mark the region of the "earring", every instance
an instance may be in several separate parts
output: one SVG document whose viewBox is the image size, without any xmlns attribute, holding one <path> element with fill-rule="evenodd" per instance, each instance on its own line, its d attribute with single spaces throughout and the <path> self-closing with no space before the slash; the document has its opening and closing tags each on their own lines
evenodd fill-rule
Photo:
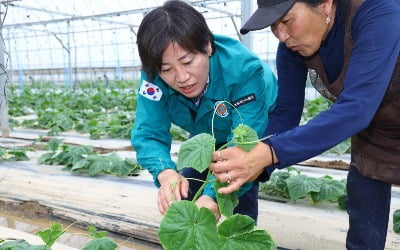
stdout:
<svg viewBox="0 0 400 250">
<path fill-rule="evenodd" d="M 331 20 L 330 17 L 327 17 L 326 20 L 326 24 L 329 24 Z"/>
</svg>

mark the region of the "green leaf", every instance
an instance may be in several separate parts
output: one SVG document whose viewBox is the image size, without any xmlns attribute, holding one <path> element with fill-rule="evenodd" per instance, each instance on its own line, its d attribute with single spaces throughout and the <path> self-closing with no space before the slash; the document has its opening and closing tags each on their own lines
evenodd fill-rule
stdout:
<svg viewBox="0 0 400 250">
<path fill-rule="evenodd" d="M 57 223 L 53 223 L 55 224 L 52 224 L 50 229 L 48 229 L 37 232 L 37 236 L 38 234 L 46 244 L 47 247 L 51 247 L 55 242 L 64 232 L 62 229 L 62 228 L 61 224 Z"/>
<path fill-rule="evenodd" d="M 218 234 L 223 237 L 231 237 L 235 235 L 242 234 L 250 231 L 254 229 L 255 225 L 255 221 L 250 217 L 246 215 L 239 214 L 235 214 L 235 215 L 229 217 L 221 223 L 218 227 Z"/>
<path fill-rule="evenodd" d="M 393 212 L 393 228 L 394 232 L 397 232 L 395 233 L 400 234 L 400 209 L 398 209 Z"/>
<path fill-rule="evenodd" d="M 89 225 L 88 228 L 88 232 L 89 232 L 91 237 L 98 238 L 102 238 L 106 236 L 107 234 L 107 232 L 105 231 L 98 231 L 96 227 L 92 225 Z"/>
<path fill-rule="evenodd" d="M 299 175 L 295 175 L 290 177 L 291 178 L 286 179 L 286 181 L 288 188 L 291 201 L 295 201 L 303 197 L 311 192 L 319 192 L 322 182 L 321 180 L 316 178 L 300 174 Z"/>
<path fill-rule="evenodd" d="M 9 149 L 7 153 L 10 155 L 12 155 L 13 156 L 7 159 L 9 161 L 27 161 L 31 159 L 26 155 L 26 153 L 24 149 Z"/>
<path fill-rule="evenodd" d="M 336 200 L 341 196 L 343 195 L 346 188 L 346 184 L 340 181 L 324 177 L 319 179 L 322 181 L 321 186 L 319 192 L 312 192 L 310 193 L 313 201 L 315 203 L 323 201 L 332 201 Z"/>
<path fill-rule="evenodd" d="M 262 230 L 253 230 L 255 231 L 248 232 L 240 235 L 236 235 L 230 238 L 224 238 L 220 239 L 219 244 L 219 249 L 224 250 L 238 249 L 243 250 L 251 249 L 252 250 L 275 250 L 277 249 L 276 245 L 272 239 L 272 238 L 266 231 Z"/>
<path fill-rule="evenodd" d="M 218 239 L 217 232 L 216 219 L 213 213 L 208 209 L 203 207 L 199 210 L 196 205 L 192 202 L 184 200 L 185 201 L 174 202 L 169 208 L 161 222 L 159 232 L 159 237 L 163 247 L 167 250 L 172 250 L 203 249 L 217 249 L 216 243 Z"/>
<path fill-rule="evenodd" d="M 38 160 L 39 164 L 47 164 L 51 165 L 52 163 L 52 159 L 58 154 L 55 152 L 48 152 L 50 153 L 46 153 L 40 156 Z"/>
<path fill-rule="evenodd" d="M 87 158 L 82 159 L 78 161 L 73 164 L 70 170 L 73 171 L 75 171 L 81 169 L 86 169 L 86 171 L 93 162 L 93 160 L 92 156 L 88 156 Z"/>
<path fill-rule="evenodd" d="M 261 185 L 261 189 L 265 192 L 270 195 L 275 195 L 283 197 L 288 198 L 290 197 L 287 185 L 286 180 L 292 176 L 289 171 L 285 171 L 281 170 L 281 171 L 278 170 L 273 172 L 270 178 L 270 180 L 263 185 Z"/>
<path fill-rule="evenodd" d="M 244 215 L 239 214 L 235 214 L 227 219 L 219 225 L 218 229 L 219 237 L 219 249 L 228 250 L 234 249 L 253 250 L 272 250 L 277 248 L 271 237 L 265 230 L 254 230 L 255 222 L 251 217 Z"/>
<path fill-rule="evenodd" d="M 208 168 L 211 162 L 215 146 L 215 139 L 209 134 L 205 133 L 201 133 L 191 138 L 183 143 L 180 148 L 177 166 L 178 171 L 184 169 L 182 168 L 190 167 L 196 170 L 201 173 Z"/>
<path fill-rule="evenodd" d="M 248 152 L 256 145 L 258 141 L 258 137 L 256 132 L 253 129 L 246 125 L 242 124 L 239 124 L 233 131 L 233 138 L 232 142 L 243 149 L 244 150 Z"/>
<path fill-rule="evenodd" d="M 228 217 L 232 216 L 234 208 L 239 204 L 238 193 L 238 191 L 228 194 L 221 194 L 217 192 L 216 193 L 217 202 L 219 207 L 220 213 L 225 216 Z M 225 187 L 229 184 L 227 183 L 221 183 L 220 181 L 216 180 L 214 184 L 214 190 L 218 190 L 220 188 Z"/>
<path fill-rule="evenodd" d="M 59 147 L 62 143 L 62 140 L 58 139 L 53 139 L 51 140 L 47 143 L 46 148 L 52 151 L 53 152 L 57 151 Z"/>
<path fill-rule="evenodd" d="M 24 240 L 11 240 L 13 241 L 8 241 L 0 245 L 0 250 L 50 250 L 50 248 L 46 248 L 46 246 L 42 245 L 32 245 L 26 241 Z"/>
<path fill-rule="evenodd" d="M 92 162 L 92 163 L 89 167 L 89 174 L 90 176 L 94 176 L 102 172 L 107 172 L 107 171 L 110 167 L 111 163 L 109 159 L 104 158 L 96 157 L 96 160 Z"/>
<path fill-rule="evenodd" d="M 113 250 L 117 248 L 118 246 L 113 240 L 107 237 L 102 237 L 104 238 L 96 238 L 92 240 L 85 244 L 85 245 L 83 248 L 83 250 Z"/>
<path fill-rule="evenodd" d="M 345 194 L 341 196 L 338 199 L 338 205 L 341 210 L 344 210 L 348 209 L 346 207 L 347 195 Z"/>
</svg>

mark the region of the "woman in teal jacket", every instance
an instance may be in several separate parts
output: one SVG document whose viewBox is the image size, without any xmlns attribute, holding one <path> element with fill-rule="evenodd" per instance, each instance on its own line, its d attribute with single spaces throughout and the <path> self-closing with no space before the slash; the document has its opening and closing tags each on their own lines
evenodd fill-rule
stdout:
<svg viewBox="0 0 400 250">
<path fill-rule="evenodd" d="M 214 133 L 217 145 L 221 145 L 231 140 L 233 129 L 241 123 L 252 127 L 261 138 L 267 125 L 268 115 L 273 109 L 277 93 L 276 79 L 269 67 L 237 41 L 227 37 L 212 34 L 207 25 L 203 16 L 191 6 L 181 1 L 167 1 L 164 5 L 153 10 L 145 16 L 138 30 L 137 41 L 139 52 L 143 67 L 137 104 L 136 117 L 131 139 L 132 145 L 136 151 L 139 164 L 153 175 L 155 185 L 159 187 L 158 204 L 160 212 L 164 214 L 173 200 L 191 199 L 201 184 L 197 181 L 188 181 L 183 177 L 191 177 L 205 179 L 205 176 L 192 169 L 187 169 L 182 173 L 176 172 L 176 165 L 171 158 L 170 153 L 172 139 L 170 131 L 171 122 L 187 131 L 193 136 L 200 133 Z M 241 196 L 235 212 L 248 215 L 256 220 L 258 212 L 257 199 L 258 183 L 254 182 L 251 188 Z M 209 187 L 196 202 L 199 207 L 204 206 L 210 208 L 219 217 L 218 208 L 214 200 L 215 194 Z M 212 131 L 213 109 L 217 109 L 214 119 L 214 131 Z M 172 189 L 173 183 L 179 183 L 179 187 Z M 231 103 L 238 111 L 228 104 L 225 102 Z"/>
</svg>

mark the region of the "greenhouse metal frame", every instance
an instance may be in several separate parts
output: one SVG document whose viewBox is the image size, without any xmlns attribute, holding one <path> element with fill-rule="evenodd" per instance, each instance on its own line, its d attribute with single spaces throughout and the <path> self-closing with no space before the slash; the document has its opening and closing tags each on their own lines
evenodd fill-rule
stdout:
<svg viewBox="0 0 400 250">
<path fill-rule="evenodd" d="M 3 45 L 0 49 L 0 61 L 2 73 L 0 80 L 1 131 L 3 137 L 8 137 L 9 132 L 8 124 L 6 88 L 7 83 L 19 85 L 22 90 L 25 84 L 34 84 L 38 82 L 48 82 L 73 88 L 81 82 L 94 81 L 134 80 L 139 78 L 140 70 L 140 64 L 136 44 L 136 33 L 140 22 L 144 15 L 154 8 L 162 4 L 164 0 L 143 1 L 139 0 L 104 0 L 100 1 L 90 0 L 0 0 L 1 22 L 1 37 Z M 227 35 L 240 40 L 274 68 L 275 63 L 274 59 L 277 41 L 268 29 L 244 36 L 240 35 L 239 30 L 243 21 L 248 19 L 256 7 L 256 0 L 191 0 L 187 2 L 200 11 L 205 17 L 211 29 L 215 33 Z"/>
</svg>

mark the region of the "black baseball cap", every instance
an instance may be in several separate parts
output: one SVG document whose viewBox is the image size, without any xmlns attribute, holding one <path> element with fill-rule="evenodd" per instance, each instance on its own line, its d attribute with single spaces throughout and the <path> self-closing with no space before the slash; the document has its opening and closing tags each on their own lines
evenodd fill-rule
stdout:
<svg viewBox="0 0 400 250">
<path fill-rule="evenodd" d="M 240 30 L 240 34 L 245 34 L 249 32 L 249 31 L 258 30 L 268 27 L 282 17 L 292 7 L 296 0 L 257 0 L 258 8 Z"/>
</svg>

